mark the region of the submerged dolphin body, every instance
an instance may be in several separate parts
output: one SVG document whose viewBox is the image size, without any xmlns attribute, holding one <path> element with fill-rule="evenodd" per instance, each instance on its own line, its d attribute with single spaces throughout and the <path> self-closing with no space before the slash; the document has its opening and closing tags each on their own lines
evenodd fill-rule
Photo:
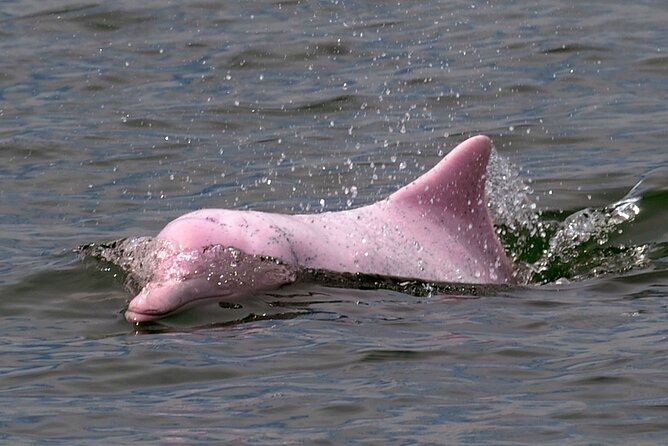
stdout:
<svg viewBox="0 0 668 446">
<path fill-rule="evenodd" d="M 288 215 L 251 211 L 208 209 L 188 213 L 170 222 L 155 239 L 163 243 L 163 251 L 155 257 L 156 264 L 151 279 L 130 303 L 125 315 L 129 321 L 146 321 L 166 316 L 205 299 L 218 298 L 230 300 L 268 291 L 296 280 L 298 268 L 315 268 L 339 272 L 364 273 L 420 279 L 425 281 L 469 283 L 507 283 L 513 281 L 512 265 L 498 240 L 486 205 L 485 192 L 486 170 L 491 151 L 491 141 L 485 136 L 476 136 L 461 143 L 431 170 L 383 200 L 357 209 L 308 215 Z"/>
</svg>

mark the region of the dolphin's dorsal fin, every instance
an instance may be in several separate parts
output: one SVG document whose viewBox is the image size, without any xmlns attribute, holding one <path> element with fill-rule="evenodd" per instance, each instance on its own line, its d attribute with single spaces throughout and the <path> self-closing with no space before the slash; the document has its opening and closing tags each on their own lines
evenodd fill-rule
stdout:
<svg viewBox="0 0 668 446">
<path fill-rule="evenodd" d="M 403 207 L 420 208 L 420 216 L 440 219 L 446 216 L 450 218 L 455 217 L 466 220 L 481 219 L 490 220 L 486 210 L 485 191 L 486 170 L 492 148 L 491 140 L 487 136 L 480 135 L 467 140 L 456 147 L 435 166 L 430 170 L 409 184 L 400 189 L 388 198 L 391 204 Z"/>
</svg>

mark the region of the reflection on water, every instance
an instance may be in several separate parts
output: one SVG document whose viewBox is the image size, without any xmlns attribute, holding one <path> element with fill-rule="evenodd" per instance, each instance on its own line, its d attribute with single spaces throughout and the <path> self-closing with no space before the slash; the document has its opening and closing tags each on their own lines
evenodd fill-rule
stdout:
<svg viewBox="0 0 668 446">
<path fill-rule="evenodd" d="M 63 2 L 24 1 L 4 4 L 0 16 L 0 276 L 2 337 L 0 344 L 0 439 L 13 444 L 205 443 L 288 444 L 600 443 L 605 445 L 632 436 L 637 444 L 665 443 L 667 266 L 666 187 L 666 7 L 653 3 L 540 2 L 534 5 L 463 2 L 422 2 L 408 5 L 355 2 L 156 2 L 73 5 Z M 529 188 L 506 189 L 513 174 L 496 183 L 501 208 L 512 209 L 500 223 L 505 242 L 525 264 L 555 259 L 526 286 L 476 290 L 476 295 L 411 295 L 397 290 L 361 289 L 302 284 L 235 305 L 211 304 L 150 326 L 132 327 L 121 315 L 128 298 L 120 270 L 81 266 L 71 248 L 87 243 L 154 234 L 173 218 L 195 208 L 218 207 L 294 212 L 336 210 L 377 201 L 433 165 L 457 142 L 474 133 L 490 134 L 500 155 L 520 167 Z M 515 223 L 541 223 L 536 232 Z"/>
</svg>

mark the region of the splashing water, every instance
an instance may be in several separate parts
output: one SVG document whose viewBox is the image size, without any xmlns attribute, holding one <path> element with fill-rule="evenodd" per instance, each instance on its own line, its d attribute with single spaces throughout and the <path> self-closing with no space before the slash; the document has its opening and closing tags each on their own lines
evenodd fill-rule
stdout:
<svg viewBox="0 0 668 446">
<path fill-rule="evenodd" d="M 111 264 L 122 270 L 125 276 L 125 288 L 133 294 L 138 293 L 151 279 L 155 274 L 155 267 L 160 263 L 159 259 L 167 254 L 164 249 L 170 249 L 165 243 L 161 244 L 154 238 L 146 236 L 125 238 L 106 243 L 92 243 L 80 246 L 75 250 L 83 260 L 92 259 L 102 262 Z"/>
<path fill-rule="evenodd" d="M 536 204 L 530 199 L 534 191 L 522 180 L 519 169 L 507 159 L 499 155 L 495 148 L 493 148 L 487 170 L 486 187 L 488 198 L 488 206 L 496 225 L 512 233 L 517 233 L 524 230 L 529 232 L 531 236 L 535 236 L 543 230 Z"/>
<path fill-rule="evenodd" d="M 545 219 L 546 212 L 539 211 L 531 198 L 533 192 L 523 181 L 517 167 L 493 150 L 487 177 L 488 205 L 497 226 L 497 232 L 514 264 L 517 281 L 522 284 L 561 283 L 574 280 L 581 280 L 606 274 L 619 274 L 634 268 L 646 266 L 648 260 L 648 245 L 633 246 L 615 245 L 612 235 L 623 232 L 623 226 L 633 221 L 640 212 L 638 191 L 642 180 L 624 198 L 601 209 L 585 208 L 570 215 L 562 221 Z"/>
</svg>

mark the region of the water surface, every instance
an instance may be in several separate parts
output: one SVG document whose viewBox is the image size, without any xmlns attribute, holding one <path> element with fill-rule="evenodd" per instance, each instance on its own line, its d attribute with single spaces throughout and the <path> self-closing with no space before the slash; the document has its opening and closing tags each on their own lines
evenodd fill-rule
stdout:
<svg viewBox="0 0 668 446">
<path fill-rule="evenodd" d="M 413 4 L 346 2 L 119 2 L 98 4 L 62 2 L 7 2 L 0 12 L 0 225 L 0 406 L 0 439 L 8 444 L 208 443 L 213 444 L 559 444 L 662 443 L 668 436 L 667 330 L 668 256 L 665 206 L 668 202 L 667 8 L 662 2 L 539 3 L 423 2 Z M 465 137 L 479 133 L 491 135 L 500 154 L 522 168 L 545 220 L 560 220 L 583 207 L 601 208 L 622 198 L 644 176 L 637 219 L 615 229 L 613 246 L 649 246 L 645 266 L 555 284 L 519 286 L 471 297 L 418 297 L 390 291 L 303 286 L 280 298 L 260 297 L 238 309 L 209 306 L 153 326 L 133 327 L 121 315 L 128 296 L 117 271 L 81 262 L 71 250 L 81 244 L 155 233 L 174 217 L 205 206 L 301 213 L 336 210 L 377 201 L 426 170 Z"/>
</svg>

